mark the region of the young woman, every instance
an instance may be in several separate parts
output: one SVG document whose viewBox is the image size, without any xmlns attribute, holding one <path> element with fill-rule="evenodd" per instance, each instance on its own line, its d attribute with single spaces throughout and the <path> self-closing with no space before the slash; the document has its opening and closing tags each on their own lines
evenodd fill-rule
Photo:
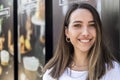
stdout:
<svg viewBox="0 0 120 80">
<path fill-rule="evenodd" d="M 44 80 L 87 80 L 119 80 L 120 72 L 120 66 L 113 56 L 108 50 L 107 45 L 106 47 L 103 41 L 102 25 L 98 12 L 91 5 L 84 3 L 80 3 L 82 4 L 73 4 L 68 11 L 66 15 L 65 19 L 61 36 L 59 40 L 57 48 L 55 53 L 52 59 L 48 62 L 44 68 L 45 74 L 44 72 L 43 79 Z"/>
</svg>

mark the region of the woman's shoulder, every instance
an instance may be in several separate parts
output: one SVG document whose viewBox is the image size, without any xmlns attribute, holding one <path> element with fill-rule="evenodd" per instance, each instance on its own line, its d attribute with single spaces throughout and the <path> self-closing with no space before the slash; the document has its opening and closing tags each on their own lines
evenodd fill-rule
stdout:
<svg viewBox="0 0 120 80">
<path fill-rule="evenodd" d="M 118 68 L 120 68 L 120 63 L 119 63 L 115 61 L 113 61 L 113 67 Z"/>
<path fill-rule="evenodd" d="M 106 74 L 103 77 L 104 79 L 103 80 L 119 80 L 119 77 L 120 77 L 120 64 L 118 62 L 114 61 L 112 63 L 113 63 L 113 68 L 109 69 L 106 70 Z M 101 80 L 102 80 L 102 79 Z"/>
<path fill-rule="evenodd" d="M 43 80 L 55 80 L 51 77 L 50 73 L 52 69 L 51 67 L 51 69 L 47 69 L 45 73 L 43 75 Z"/>
<path fill-rule="evenodd" d="M 120 63 L 119 63 L 115 61 L 111 62 L 113 63 L 113 68 L 107 71 L 118 72 L 119 72 L 119 76 L 120 74 Z"/>
<path fill-rule="evenodd" d="M 118 62 L 114 61 L 112 62 L 113 64 L 113 68 L 112 68 L 109 70 L 107 70 L 108 73 L 113 74 L 115 73 L 115 75 L 119 74 L 120 77 L 120 64 Z"/>
</svg>

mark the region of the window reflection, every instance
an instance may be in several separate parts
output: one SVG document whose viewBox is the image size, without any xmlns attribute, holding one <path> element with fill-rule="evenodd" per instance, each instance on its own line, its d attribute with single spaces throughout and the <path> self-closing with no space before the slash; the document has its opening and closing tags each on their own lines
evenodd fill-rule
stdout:
<svg viewBox="0 0 120 80">
<path fill-rule="evenodd" d="M 13 23 L 13 0 L 5 1 L 7 0 L 0 0 L 0 80 L 9 80 L 7 79 L 12 80 L 14 80 L 14 59 L 13 61 L 14 57 L 13 59 L 14 55 L 14 50 L 13 45 L 14 47 L 13 37 L 14 39 L 13 32 L 13 26 L 14 28 Z"/>
<path fill-rule="evenodd" d="M 19 3 L 18 6 L 18 29 L 19 35 L 18 39 L 19 51 L 19 57 L 18 55 L 19 61 L 19 80 L 42 80 L 42 76 L 41 69 L 42 69 L 45 62 L 45 4 L 44 0 L 19 0 L 18 3 Z"/>
</svg>

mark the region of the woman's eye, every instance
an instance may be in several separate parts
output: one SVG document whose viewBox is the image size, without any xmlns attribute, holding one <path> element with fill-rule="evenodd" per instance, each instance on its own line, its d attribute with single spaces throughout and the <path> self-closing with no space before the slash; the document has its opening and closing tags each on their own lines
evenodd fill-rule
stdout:
<svg viewBox="0 0 120 80">
<path fill-rule="evenodd" d="M 95 24 L 90 24 L 89 26 L 91 27 L 95 27 Z"/>
<path fill-rule="evenodd" d="M 72 26 L 77 27 L 81 27 L 81 25 L 79 24 L 75 24 Z"/>
</svg>

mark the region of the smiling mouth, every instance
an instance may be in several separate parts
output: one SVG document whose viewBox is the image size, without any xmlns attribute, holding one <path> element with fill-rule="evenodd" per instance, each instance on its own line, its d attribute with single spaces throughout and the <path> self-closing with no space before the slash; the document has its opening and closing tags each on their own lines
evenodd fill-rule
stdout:
<svg viewBox="0 0 120 80">
<path fill-rule="evenodd" d="M 79 39 L 78 40 L 83 43 L 87 43 L 91 41 L 92 39 L 83 40 Z"/>
</svg>

